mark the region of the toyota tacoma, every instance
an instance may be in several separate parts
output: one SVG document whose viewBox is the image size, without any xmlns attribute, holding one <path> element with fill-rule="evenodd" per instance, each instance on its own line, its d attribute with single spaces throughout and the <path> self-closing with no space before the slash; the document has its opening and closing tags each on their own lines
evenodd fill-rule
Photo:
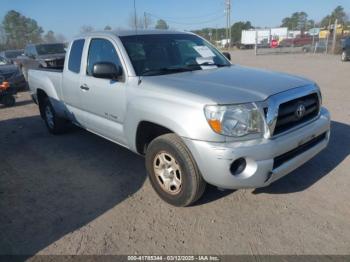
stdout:
<svg viewBox="0 0 350 262">
<path fill-rule="evenodd" d="M 162 199 L 175 206 L 189 206 L 201 197 L 208 183 L 224 189 L 257 188 L 267 186 L 304 164 L 327 146 L 330 134 L 330 114 L 322 105 L 322 96 L 317 84 L 309 80 L 292 75 L 250 68 L 230 63 L 229 53 L 223 54 L 201 37 L 191 33 L 156 30 L 135 31 L 93 32 L 73 39 L 68 48 L 63 70 L 41 68 L 29 71 L 29 85 L 33 99 L 37 102 L 42 117 L 50 133 L 59 134 L 65 132 L 72 123 L 131 150 L 136 153 L 145 156 L 145 164 L 152 186 Z"/>
</svg>

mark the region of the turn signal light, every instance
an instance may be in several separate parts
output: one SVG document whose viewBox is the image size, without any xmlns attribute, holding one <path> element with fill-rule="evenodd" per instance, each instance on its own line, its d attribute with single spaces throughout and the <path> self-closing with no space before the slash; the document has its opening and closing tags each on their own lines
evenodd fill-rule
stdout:
<svg viewBox="0 0 350 262">
<path fill-rule="evenodd" d="M 208 122 L 211 127 L 215 132 L 220 133 L 221 133 L 222 129 L 221 124 L 219 120 L 211 119 L 209 119 Z"/>
<path fill-rule="evenodd" d="M 0 84 L 0 88 L 1 90 L 5 90 L 9 88 L 10 87 L 9 82 L 5 81 Z"/>
</svg>

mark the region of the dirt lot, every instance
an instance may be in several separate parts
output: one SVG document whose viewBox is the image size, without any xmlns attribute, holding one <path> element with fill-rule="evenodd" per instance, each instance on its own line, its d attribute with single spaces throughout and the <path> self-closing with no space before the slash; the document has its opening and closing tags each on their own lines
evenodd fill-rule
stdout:
<svg viewBox="0 0 350 262">
<path fill-rule="evenodd" d="M 79 129 L 62 136 L 49 135 L 39 117 L 36 105 L 32 104 L 27 93 L 19 93 L 17 106 L 10 109 L 0 108 L 0 254 L 209 254 L 350 254 L 350 157 L 350 63 L 341 63 L 339 58 L 319 55 L 272 55 L 255 57 L 252 51 L 232 52 L 232 62 L 256 67 L 265 68 L 306 76 L 317 81 L 323 90 L 324 103 L 332 113 L 332 136 L 329 147 L 318 156 L 291 174 L 267 188 L 255 190 L 223 191 L 210 187 L 202 200 L 195 206 L 187 208 L 174 208 L 161 201 L 152 189 L 146 175 L 142 158 L 118 146 Z"/>
</svg>

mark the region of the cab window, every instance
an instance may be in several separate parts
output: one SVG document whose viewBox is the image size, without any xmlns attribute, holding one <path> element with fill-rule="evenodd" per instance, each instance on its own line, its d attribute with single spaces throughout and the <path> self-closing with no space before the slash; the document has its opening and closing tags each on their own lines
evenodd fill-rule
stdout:
<svg viewBox="0 0 350 262">
<path fill-rule="evenodd" d="M 92 76 L 93 68 L 94 64 L 101 62 L 109 62 L 114 64 L 117 66 L 121 66 L 120 60 L 114 47 L 112 43 L 109 41 L 105 39 L 92 39 L 90 43 L 88 55 L 87 68 L 87 75 Z"/>
<path fill-rule="evenodd" d="M 75 40 L 72 45 L 71 48 L 68 65 L 68 69 L 73 72 L 75 73 L 79 73 L 80 71 L 81 62 L 82 56 L 85 40 L 83 39 L 78 39 L 80 40 Z"/>
</svg>

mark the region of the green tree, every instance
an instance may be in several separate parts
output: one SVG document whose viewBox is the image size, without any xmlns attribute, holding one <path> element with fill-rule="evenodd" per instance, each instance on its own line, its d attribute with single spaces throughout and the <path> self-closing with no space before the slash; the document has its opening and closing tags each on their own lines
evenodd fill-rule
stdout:
<svg viewBox="0 0 350 262">
<path fill-rule="evenodd" d="M 85 25 L 80 28 L 80 33 L 84 34 L 85 33 L 89 33 L 94 31 L 94 28 L 93 27 L 88 25 Z"/>
<path fill-rule="evenodd" d="M 231 26 L 231 43 L 236 43 L 241 41 L 242 30 L 248 30 L 253 28 L 253 27 L 250 21 L 244 22 L 241 21 L 236 23 Z"/>
<path fill-rule="evenodd" d="M 51 30 L 50 30 L 43 36 L 43 40 L 47 43 L 54 43 L 58 42 L 54 32 Z"/>
<path fill-rule="evenodd" d="M 155 28 L 158 29 L 163 29 L 167 30 L 169 27 L 165 20 L 161 19 L 159 19 L 156 23 Z"/>
<path fill-rule="evenodd" d="M 106 25 L 104 29 L 105 31 L 109 31 L 112 30 L 112 27 L 108 25 Z"/>
<path fill-rule="evenodd" d="M 33 43 L 37 43 L 42 41 L 42 37 L 43 29 L 39 26 L 35 20 L 24 16 L 17 11 L 11 10 L 5 16 L 3 20 L 2 25 L 6 35 L 6 44 L 8 48 L 23 48 L 28 42 Z"/>
<path fill-rule="evenodd" d="M 314 21 L 308 19 L 308 14 L 304 12 L 295 12 L 289 17 L 284 18 L 282 21 L 282 27 L 288 27 L 289 30 L 299 30 L 303 31 L 308 30 L 313 27 L 314 23 Z"/>
<path fill-rule="evenodd" d="M 325 27 L 329 25 L 334 23 L 337 18 L 338 20 L 338 24 L 346 25 L 349 21 L 348 17 L 342 6 L 337 6 L 332 12 L 330 15 L 328 15 L 322 19 L 321 24 L 321 26 Z"/>
</svg>

